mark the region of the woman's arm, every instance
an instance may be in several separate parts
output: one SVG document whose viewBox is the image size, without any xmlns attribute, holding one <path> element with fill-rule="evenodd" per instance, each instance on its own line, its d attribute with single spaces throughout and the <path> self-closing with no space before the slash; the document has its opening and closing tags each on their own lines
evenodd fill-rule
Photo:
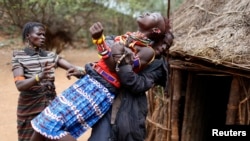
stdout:
<svg viewBox="0 0 250 141">
<path fill-rule="evenodd" d="M 13 68 L 14 81 L 15 81 L 16 86 L 19 91 L 25 91 L 29 89 L 31 87 L 37 83 L 41 80 L 44 79 L 52 77 L 50 76 L 51 68 L 55 67 L 53 66 L 55 65 L 49 65 L 51 66 L 46 65 L 49 63 L 46 63 L 44 69 L 43 67 L 43 71 L 41 73 L 37 74 L 33 77 L 29 78 L 28 79 L 24 77 L 23 68 L 21 67 L 17 67 Z"/>
<path fill-rule="evenodd" d="M 59 58 L 58 62 L 58 66 L 66 70 L 67 70 L 66 75 L 69 80 L 71 77 L 71 76 L 75 76 L 75 77 L 79 78 L 86 74 L 85 69 L 83 67 L 75 66 L 70 63 L 66 60 L 62 58 Z"/>
<path fill-rule="evenodd" d="M 58 67 L 63 68 L 65 70 L 67 70 L 71 68 L 72 68 L 76 67 L 70 63 L 66 60 L 62 58 L 59 58 L 58 62 L 57 63 Z"/>
</svg>

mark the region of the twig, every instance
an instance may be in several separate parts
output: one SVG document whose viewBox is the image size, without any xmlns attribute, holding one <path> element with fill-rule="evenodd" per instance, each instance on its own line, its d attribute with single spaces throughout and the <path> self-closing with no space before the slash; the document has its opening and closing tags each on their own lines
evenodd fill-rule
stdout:
<svg viewBox="0 0 250 141">
<path fill-rule="evenodd" d="M 194 7 L 206 12 L 207 13 L 211 14 L 212 15 L 220 16 L 221 15 L 232 14 L 236 14 L 240 13 L 241 14 L 245 14 L 250 13 L 250 11 L 232 11 L 224 12 L 221 14 L 216 13 L 209 11 L 202 7 L 198 5 L 195 5 L 190 7 Z"/>
<path fill-rule="evenodd" d="M 163 129 L 161 130 L 171 131 L 171 129 L 165 127 L 158 123 L 154 122 L 150 119 L 147 117 L 147 121 L 151 123 L 157 127 Z"/>
<path fill-rule="evenodd" d="M 218 16 L 221 14 L 219 14 L 209 11 L 198 5 L 196 5 L 192 6 L 206 12 L 207 13 Z"/>
</svg>

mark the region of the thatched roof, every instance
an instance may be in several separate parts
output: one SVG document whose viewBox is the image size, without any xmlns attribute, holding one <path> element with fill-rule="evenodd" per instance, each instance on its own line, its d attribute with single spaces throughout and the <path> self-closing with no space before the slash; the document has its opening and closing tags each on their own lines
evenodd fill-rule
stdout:
<svg viewBox="0 0 250 141">
<path fill-rule="evenodd" d="M 173 30 L 175 37 L 175 44 L 170 49 L 170 54 L 174 56 L 179 55 L 177 56 L 184 55 L 192 56 L 207 60 L 216 64 L 226 64 L 230 66 L 250 71 L 250 0 L 185 0 L 181 6 L 173 13 L 172 18 L 172 24 Z"/>
</svg>

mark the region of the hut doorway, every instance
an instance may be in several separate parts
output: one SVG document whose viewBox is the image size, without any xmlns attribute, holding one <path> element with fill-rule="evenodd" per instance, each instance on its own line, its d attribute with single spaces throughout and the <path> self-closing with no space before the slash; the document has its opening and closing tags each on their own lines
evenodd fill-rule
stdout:
<svg viewBox="0 0 250 141">
<path fill-rule="evenodd" d="M 226 120 L 226 116 L 227 106 L 230 90 L 231 85 L 232 77 L 228 75 L 214 74 L 206 74 L 208 73 L 201 74 L 193 73 L 189 73 L 187 83 L 184 108 L 184 112 L 181 133 L 181 140 L 184 141 L 204 141 L 208 140 L 211 135 L 211 128 L 214 128 L 225 125 Z"/>
</svg>

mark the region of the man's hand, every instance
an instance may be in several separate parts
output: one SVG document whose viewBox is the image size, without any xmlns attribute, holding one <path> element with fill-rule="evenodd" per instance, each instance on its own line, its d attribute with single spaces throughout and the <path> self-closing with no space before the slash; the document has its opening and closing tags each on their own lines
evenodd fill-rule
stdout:
<svg viewBox="0 0 250 141">
<path fill-rule="evenodd" d="M 119 61 L 121 61 L 120 63 L 122 64 L 120 65 L 128 64 L 132 64 L 133 58 L 134 58 L 134 54 L 131 49 L 130 49 L 126 47 L 121 43 L 116 43 L 112 46 L 111 53 L 116 64 Z M 127 55 L 121 60 L 119 59 L 121 58 L 123 54 Z"/>
<path fill-rule="evenodd" d="M 125 49 L 126 57 L 125 55 L 124 62 L 127 64 L 132 64 L 133 63 L 134 55 L 134 54 L 131 49 L 130 49 L 126 47 L 123 49 Z"/>
</svg>

